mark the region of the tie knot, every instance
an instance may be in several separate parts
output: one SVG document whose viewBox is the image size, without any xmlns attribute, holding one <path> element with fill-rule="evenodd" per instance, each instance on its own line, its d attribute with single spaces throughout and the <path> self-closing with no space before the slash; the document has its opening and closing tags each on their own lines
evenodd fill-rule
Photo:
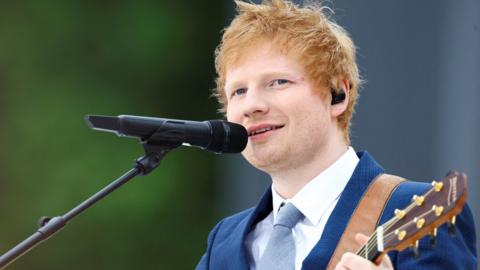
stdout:
<svg viewBox="0 0 480 270">
<path fill-rule="evenodd" d="M 303 215 L 292 203 L 287 203 L 287 204 L 280 208 L 278 212 L 274 226 L 280 225 L 286 227 L 290 229 L 296 224 Z"/>
</svg>

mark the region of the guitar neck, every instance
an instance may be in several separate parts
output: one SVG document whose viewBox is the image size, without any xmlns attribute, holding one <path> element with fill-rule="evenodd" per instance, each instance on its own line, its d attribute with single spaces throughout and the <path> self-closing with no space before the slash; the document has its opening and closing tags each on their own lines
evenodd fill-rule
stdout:
<svg viewBox="0 0 480 270">
<path fill-rule="evenodd" d="M 370 261 L 375 263 L 382 255 L 383 257 L 383 252 L 380 252 L 378 246 L 377 236 L 377 232 L 375 232 L 370 238 L 365 245 L 360 248 L 357 252 L 357 255 L 369 260 Z"/>
<path fill-rule="evenodd" d="M 377 229 L 370 237 L 366 244 L 359 249 L 356 254 L 375 263 L 379 263 L 382 258 L 388 251 L 395 250 L 400 251 L 408 247 L 414 247 L 414 256 L 419 256 L 418 244 L 419 239 L 431 234 L 433 241 L 437 233 L 437 228 L 441 225 L 448 222 L 450 228 L 453 228 L 455 221 L 455 217 L 461 210 L 465 202 L 467 195 L 467 184 L 466 175 L 456 172 L 451 172 L 440 182 L 432 181 L 432 188 L 421 196 L 415 195 L 412 198 L 412 203 L 403 209 L 396 209 L 392 218 Z"/>
</svg>

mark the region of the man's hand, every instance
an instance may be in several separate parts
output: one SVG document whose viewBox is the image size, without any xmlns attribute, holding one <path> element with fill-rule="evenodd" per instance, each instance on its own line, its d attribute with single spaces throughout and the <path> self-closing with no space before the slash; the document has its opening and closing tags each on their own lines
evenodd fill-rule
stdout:
<svg viewBox="0 0 480 270">
<path fill-rule="evenodd" d="M 384 256 L 381 262 L 378 266 L 374 264 L 368 260 L 350 252 L 346 252 L 342 257 L 334 270 L 393 270 L 393 267 L 388 255 Z M 369 238 L 362 234 L 356 234 L 355 239 L 359 244 L 363 245 L 367 242 Z"/>
</svg>

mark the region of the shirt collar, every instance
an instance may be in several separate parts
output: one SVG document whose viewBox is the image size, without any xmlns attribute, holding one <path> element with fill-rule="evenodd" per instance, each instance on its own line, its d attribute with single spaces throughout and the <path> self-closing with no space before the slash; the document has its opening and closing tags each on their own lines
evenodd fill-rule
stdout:
<svg viewBox="0 0 480 270">
<path fill-rule="evenodd" d="M 359 160 L 353 148 L 349 147 L 347 151 L 338 158 L 335 162 L 305 185 L 292 199 L 286 200 L 284 199 L 277 193 L 272 184 L 273 215 L 275 221 L 276 220 L 276 216 L 282 202 L 291 202 L 313 225 L 317 225 L 325 211 L 337 200 L 348 182 L 356 167 L 359 161 Z"/>
</svg>

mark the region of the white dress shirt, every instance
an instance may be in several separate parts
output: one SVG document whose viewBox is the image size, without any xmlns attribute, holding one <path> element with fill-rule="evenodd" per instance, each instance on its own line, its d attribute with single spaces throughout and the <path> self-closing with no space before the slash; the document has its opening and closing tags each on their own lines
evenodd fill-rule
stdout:
<svg viewBox="0 0 480 270">
<path fill-rule="evenodd" d="M 258 263 L 264 252 L 269 239 L 278 210 L 282 202 L 291 202 L 304 216 L 293 228 L 292 230 L 296 248 L 295 263 L 295 269 L 301 269 L 303 261 L 320 239 L 326 223 L 336 205 L 341 194 L 353 173 L 355 168 L 358 164 L 359 160 L 353 148 L 349 147 L 347 151 L 336 161 L 330 166 L 309 182 L 291 199 L 287 200 L 283 199 L 275 190 L 274 184 L 272 185 L 273 211 L 264 219 L 255 225 L 255 227 L 247 236 L 245 242 L 248 254 L 248 260 L 250 269 L 255 270 Z"/>
</svg>

